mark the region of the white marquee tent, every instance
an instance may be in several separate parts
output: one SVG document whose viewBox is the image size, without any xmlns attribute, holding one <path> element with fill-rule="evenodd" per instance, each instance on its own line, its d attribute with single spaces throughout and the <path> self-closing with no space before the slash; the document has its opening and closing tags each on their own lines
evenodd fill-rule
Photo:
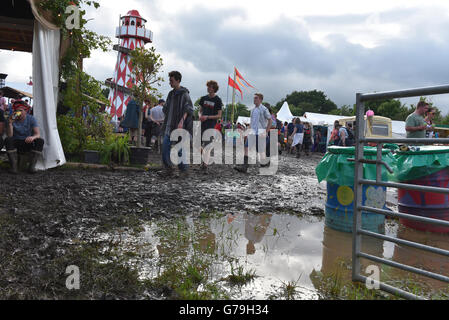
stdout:
<svg viewBox="0 0 449 320">
<path fill-rule="evenodd" d="M 294 117 L 291 112 L 289 108 L 288 103 L 285 101 L 278 113 L 276 114 L 277 119 L 283 122 L 291 122 L 291 121 Z"/>
</svg>

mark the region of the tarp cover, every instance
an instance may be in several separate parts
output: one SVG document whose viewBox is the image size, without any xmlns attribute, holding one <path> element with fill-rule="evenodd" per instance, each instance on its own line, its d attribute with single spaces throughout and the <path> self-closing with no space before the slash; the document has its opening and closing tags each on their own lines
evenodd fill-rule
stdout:
<svg viewBox="0 0 449 320">
<path fill-rule="evenodd" d="M 319 182 L 325 180 L 328 182 L 340 185 L 349 186 L 354 186 L 354 177 L 355 163 L 346 159 L 350 158 L 354 158 L 355 152 L 355 147 L 345 147 L 331 146 L 318 165 L 315 171 Z M 376 180 L 376 165 L 372 164 L 363 164 L 363 179 Z M 384 161 L 394 170 L 396 166 L 396 160 L 389 149 L 382 149 L 382 160 Z M 377 148 L 373 147 L 364 147 L 364 158 L 370 160 L 376 160 L 377 156 Z M 392 180 L 392 178 L 384 166 L 382 166 L 382 181 L 387 181 Z"/>
<path fill-rule="evenodd" d="M 449 169 L 449 147 L 445 146 L 419 146 L 419 151 L 399 151 L 394 155 L 397 161 L 397 165 L 395 171 L 395 177 L 397 181 L 406 181 L 418 179 L 435 173 L 444 169 Z"/>
<path fill-rule="evenodd" d="M 34 99 L 33 112 L 39 126 L 41 136 L 45 141 L 43 152 L 43 159 L 39 159 L 36 169 L 43 170 L 55 167 L 59 165 L 63 165 L 66 161 L 59 135 L 57 127 L 56 115 L 56 111 L 58 91 L 59 67 L 60 30 L 50 30 L 43 26 L 37 19 L 34 25 L 33 48 L 33 95 Z"/>
</svg>

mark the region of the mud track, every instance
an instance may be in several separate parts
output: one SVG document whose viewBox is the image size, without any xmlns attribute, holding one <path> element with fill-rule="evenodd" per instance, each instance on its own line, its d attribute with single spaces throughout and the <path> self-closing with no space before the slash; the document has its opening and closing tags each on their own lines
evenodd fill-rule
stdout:
<svg viewBox="0 0 449 320">
<path fill-rule="evenodd" d="M 212 166 L 206 175 L 196 166 L 191 166 L 189 178 L 166 178 L 156 171 L 126 171 L 90 170 L 59 168 L 31 175 L 24 173 L 17 175 L 10 174 L 4 169 L 0 170 L 0 246 L 0 298 L 64 298 L 68 296 L 54 288 L 56 283 L 62 284 L 66 276 L 59 266 L 68 261 L 65 257 L 68 246 L 78 242 L 90 242 L 100 232 L 107 232 L 118 227 L 137 228 L 141 222 L 161 218 L 169 219 L 183 215 L 198 215 L 204 212 L 234 213 L 239 212 L 279 213 L 307 215 L 324 215 L 325 183 L 318 184 L 314 169 L 322 157 L 318 153 L 308 157 L 303 156 L 299 159 L 289 156 L 281 156 L 276 176 L 258 176 L 258 169 L 253 167 L 245 174 L 237 172 L 227 165 Z M 111 290 L 111 298 L 134 298 L 133 294 Z M 104 293 L 92 292 L 90 297 L 86 292 L 74 298 L 107 298 Z M 52 273 L 57 272 L 56 278 Z"/>
</svg>

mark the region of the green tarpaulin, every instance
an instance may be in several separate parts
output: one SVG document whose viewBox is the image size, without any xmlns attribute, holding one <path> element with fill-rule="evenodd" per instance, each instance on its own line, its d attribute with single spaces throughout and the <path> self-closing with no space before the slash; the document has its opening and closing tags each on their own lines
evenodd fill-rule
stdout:
<svg viewBox="0 0 449 320">
<path fill-rule="evenodd" d="M 406 181 L 418 179 L 428 175 L 430 175 L 444 169 L 449 170 L 449 146 L 418 146 L 419 151 L 398 151 L 394 156 L 397 161 L 394 176 L 395 180 L 400 181 Z"/>
<path fill-rule="evenodd" d="M 328 148 L 328 151 L 322 159 L 316 168 L 316 173 L 319 182 L 324 180 L 328 182 L 340 185 L 350 186 L 354 186 L 354 162 L 349 161 L 346 159 L 355 157 L 355 147 L 340 147 L 334 146 Z M 363 164 L 364 177 L 365 179 L 374 180 L 376 179 L 376 164 Z M 382 149 L 382 160 L 384 161 L 394 170 L 396 166 L 396 160 L 389 149 Z M 364 158 L 370 160 L 376 160 L 377 154 L 377 148 L 373 147 L 364 147 Z M 391 180 L 391 178 L 384 166 L 382 166 L 382 180 L 385 181 Z"/>
</svg>

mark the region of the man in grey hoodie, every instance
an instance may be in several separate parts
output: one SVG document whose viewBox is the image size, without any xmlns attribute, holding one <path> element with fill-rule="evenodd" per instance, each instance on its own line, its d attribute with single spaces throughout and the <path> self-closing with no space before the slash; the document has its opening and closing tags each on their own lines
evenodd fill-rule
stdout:
<svg viewBox="0 0 449 320">
<path fill-rule="evenodd" d="M 187 130 L 191 137 L 193 128 L 193 105 L 187 88 L 180 86 L 180 84 L 182 77 L 181 73 L 177 71 L 171 71 L 169 74 L 169 80 L 170 86 L 174 89 L 169 92 L 163 110 L 165 117 L 161 132 L 163 137 L 162 150 L 162 162 L 168 174 L 171 174 L 173 165 L 170 159 L 171 146 L 174 141 L 169 140 L 172 132 L 177 129 L 182 129 Z M 186 172 L 188 167 L 187 163 L 187 159 L 184 158 L 182 162 L 177 166 L 182 172 Z M 181 158 L 182 154 L 182 150 L 181 149 L 178 154 Z"/>
</svg>

